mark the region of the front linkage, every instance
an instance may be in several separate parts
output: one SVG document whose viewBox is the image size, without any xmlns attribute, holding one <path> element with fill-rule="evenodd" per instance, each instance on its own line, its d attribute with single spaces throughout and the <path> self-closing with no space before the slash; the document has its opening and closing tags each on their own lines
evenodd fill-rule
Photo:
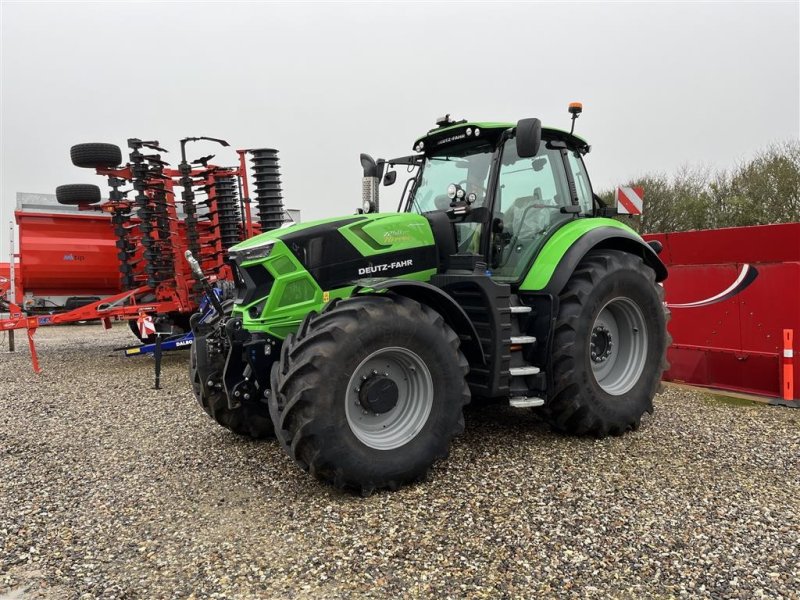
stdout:
<svg viewBox="0 0 800 600">
<path fill-rule="evenodd" d="M 280 349 L 280 341 L 262 333 L 250 333 L 243 328 L 241 318 L 231 316 L 234 301 L 223 293 L 220 298 L 205 276 L 190 251 L 186 251 L 186 258 L 211 304 L 210 310 L 193 315 L 191 325 L 194 336 L 190 369 L 193 389 L 198 402 L 205 412 L 223 426 L 236 433 L 258 438 L 274 436 L 266 402 L 270 393 L 268 375 Z"/>
</svg>

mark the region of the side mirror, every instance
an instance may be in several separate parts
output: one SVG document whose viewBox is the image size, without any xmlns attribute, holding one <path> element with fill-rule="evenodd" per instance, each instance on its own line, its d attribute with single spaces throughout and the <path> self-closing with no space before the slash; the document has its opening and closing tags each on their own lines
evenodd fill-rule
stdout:
<svg viewBox="0 0 800 600">
<path fill-rule="evenodd" d="M 383 186 L 389 186 L 395 183 L 397 177 L 397 173 L 394 169 L 386 172 L 383 178 Z"/>
<path fill-rule="evenodd" d="M 520 158 L 531 158 L 537 155 L 540 147 L 542 133 L 541 120 L 534 118 L 519 120 L 516 129 L 516 147 L 517 153 Z"/>
</svg>

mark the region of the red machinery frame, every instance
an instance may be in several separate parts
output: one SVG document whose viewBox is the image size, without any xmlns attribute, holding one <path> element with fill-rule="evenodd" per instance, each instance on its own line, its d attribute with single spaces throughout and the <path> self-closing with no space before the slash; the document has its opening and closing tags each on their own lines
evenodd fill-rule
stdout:
<svg viewBox="0 0 800 600">
<path fill-rule="evenodd" d="M 195 282 L 184 256 L 188 247 L 182 221 L 178 218 L 175 201 L 175 182 L 183 175 L 178 169 L 164 169 L 163 191 L 173 199 L 166 204 L 175 277 L 158 284 L 155 288 L 145 285 L 124 291 L 69 311 L 47 315 L 27 316 L 19 303 L 22 290 L 22 272 L 25 263 L 24 256 L 12 256 L 12 261 L 19 257 L 16 267 L 20 272 L 15 275 L 18 283 L 14 303 L 7 299 L 8 285 L 0 289 L 0 297 L 4 301 L 11 316 L 0 320 L 0 331 L 26 329 L 34 372 L 41 372 L 34 341 L 34 334 L 38 328 L 82 321 L 101 320 L 106 328 L 110 328 L 112 322 L 136 319 L 146 315 L 170 313 L 191 313 L 197 310 Z M 209 165 L 191 170 L 190 175 L 208 186 L 209 222 L 200 227 L 201 256 L 197 257 L 210 281 L 233 278 L 230 268 L 224 261 L 224 251 L 219 236 L 212 233 L 220 227 L 214 207 L 216 176 L 237 176 L 242 186 L 241 202 L 244 214 L 243 237 L 248 238 L 260 232 L 260 226 L 254 223 L 251 212 L 245 155 L 250 150 L 237 150 L 240 164 L 236 167 L 221 167 Z M 98 175 L 130 181 L 133 176 L 130 165 L 116 168 L 96 168 Z M 132 201 L 126 200 L 95 205 L 79 205 L 79 210 L 112 212 L 124 202 L 131 206 Z M 16 215 L 18 222 L 22 212 L 17 210 Z M 56 218 L 64 215 L 47 215 Z M 15 268 L 13 262 L 8 268 Z"/>
</svg>

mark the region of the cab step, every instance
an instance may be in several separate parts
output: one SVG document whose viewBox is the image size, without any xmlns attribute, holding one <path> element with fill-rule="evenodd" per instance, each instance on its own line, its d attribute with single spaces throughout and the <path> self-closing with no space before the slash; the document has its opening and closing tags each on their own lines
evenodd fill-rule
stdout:
<svg viewBox="0 0 800 600">
<path fill-rule="evenodd" d="M 516 408 L 530 408 L 543 406 L 545 402 L 542 398 L 534 397 L 516 396 L 518 397 L 511 397 L 509 400 L 509 406 Z"/>
<path fill-rule="evenodd" d="M 510 375 L 515 377 L 518 376 L 529 376 L 538 374 L 541 370 L 537 367 L 533 366 L 524 366 L 522 367 L 511 367 L 509 370 Z"/>
<path fill-rule="evenodd" d="M 510 341 L 511 344 L 531 344 L 536 342 L 536 336 L 520 335 L 522 336 L 511 336 Z"/>
<path fill-rule="evenodd" d="M 511 305 L 510 308 L 512 314 L 522 314 L 529 313 L 533 310 L 530 306 L 518 305 Z"/>
</svg>

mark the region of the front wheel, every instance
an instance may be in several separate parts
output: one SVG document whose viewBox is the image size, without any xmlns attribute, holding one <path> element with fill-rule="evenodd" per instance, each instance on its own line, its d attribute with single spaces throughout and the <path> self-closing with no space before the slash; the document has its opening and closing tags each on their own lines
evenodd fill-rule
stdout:
<svg viewBox="0 0 800 600">
<path fill-rule="evenodd" d="M 667 364 L 665 359 L 669 338 L 666 329 L 667 313 L 663 301 L 663 288 L 655 282 L 655 273 L 637 256 L 616 250 L 596 250 L 588 253 L 580 263 L 559 297 L 559 311 L 554 331 L 552 361 L 552 385 L 545 413 L 554 429 L 573 434 L 585 434 L 602 437 L 621 434 L 628 430 L 637 428 L 644 412 L 652 413 L 654 397 Z"/>
<path fill-rule="evenodd" d="M 366 494 L 375 489 L 391 488 L 424 479 L 433 463 L 447 455 L 452 438 L 464 430 L 462 408 L 471 398 L 465 378 L 469 365 L 459 349 L 460 340 L 438 312 L 405 297 L 389 294 L 354 298 L 329 305 L 323 313 L 308 315 L 296 334 L 286 337 L 279 362 L 273 366 L 269 408 L 279 441 L 296 463 L 322 480 Z"/>
</svg>

